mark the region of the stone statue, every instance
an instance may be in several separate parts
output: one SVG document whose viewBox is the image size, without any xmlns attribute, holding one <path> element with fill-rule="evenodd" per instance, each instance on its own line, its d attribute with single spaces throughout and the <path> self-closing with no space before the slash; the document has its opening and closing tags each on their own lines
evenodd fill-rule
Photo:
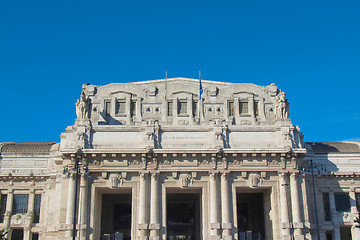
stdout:
<svg viewBox="0 0 360 240">
<path fill-rule="evenodd" d="M 81 98 L 77 100 L 76 107 L 76 114 L 78 119 L 88 119 L 89 117 L 90 104 L 89 103 L 90 100 L 89 99 L 85 94 L 86 93 L 82 92 L 80 97 Z"/>
<path fill-rule="evenodd" d="M 289 116 L 289 104 L 287 98 L 286 100 L 286 95 L 284 92 L 280 92 L 275 98 L 274 105 L 274 109 L 276 118 L 279 119 L 287 119 Z"/>
</svg>

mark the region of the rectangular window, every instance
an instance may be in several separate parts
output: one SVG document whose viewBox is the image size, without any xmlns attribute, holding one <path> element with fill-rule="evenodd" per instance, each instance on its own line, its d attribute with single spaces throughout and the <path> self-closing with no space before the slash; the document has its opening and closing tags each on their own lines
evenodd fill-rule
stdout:
<svg viewBox="0 0 360 240">
<path fill-rule="evenodd" d="M 105 111 L 106 115 L 110 115 L 111 113 L 111 101 L 105 101 Z"/>
<path fill-rule="evenodd" d="M 179 101 L 178 104 L 178 115 L 183 115 L 187 114 L 187 101 Z"/>
<path fill-rule="evenodd" d="M 34 217 L 33 222 L 35 223 L 39 223 L 40 218 L 40 214 L 41 198 L 41 194 L 35 194 L 34 205 Z"/>
<path fill-rule="evenodd" d="M 199 115 L 198 106 L 198 102 L 197 101 L 193 101 L 193 109 L 192 107 L 193 114 L 194 118 L 195 117 Z"/>
<path fill-rule="evenodd" d="M 170 100 L 167 104 L 167 116 L 172 116 L 173 114 L 173 102 L 171 101 Z"/>
<path fill-rule="evenodd" d="M 259 103 L 260 102 L 256 101 L 254 103 L 254 114 L 256 118 L 259 114 Z"/>
<path fill-rule="evenodd" d="M 349 212 L 350 210 L 350 197 L 348 193 L 340 192 L 336 193 L 335 194 L 335 201 L 336 211 L 339 212 Z"/>
<path fill-rule="evenodd" d="M 115 114 L 125 114 L 125 108 L 126 102 L 124 101 L 117 101 L 116 105 Z"/>
<path fill-rule="evenodd" d="M 7 194 L 1 194 L 0 197 L 0 223 L 3 223 L 4 221 L 4 216 L 6 212 L 7 198 Z"/>
<path fill-rule="evenodd" d="M 228 114 L 229 112 L 229 116 L 234 116 L 235 115 L 234 106 L 234 102 L 233 101 L 229 101 L 228 110 L 229 108 Z"/>
<path fill-rule="evenodd" d="M 135 116 L 136 114 L 136 102 L 135 101 L 131 101 L 130 104 L 130 113 L 131 117 Z"/>
<path fill-rule="evenodd" d="M 248 106 L 248 102 L 240 102 L 240 112 L 241 116 L 243 114 L 249 114 Z"/>
<path fill-rule="evenodd" d="M 330 205 L 329 197 L 329 193 L 323 193 L 323 199 L 324 215 L 325 221 L 330 221 L 332 220 L 331 216 Z"/>
<path fill-rule="evenodd" d="M 18 214 L 26 214 L 28 211 L 28 201 L 29 195 L 25 194 L 14 194 L 13 201 L 13 211 L 12 213 L 13 215 Z"/>
</svg>

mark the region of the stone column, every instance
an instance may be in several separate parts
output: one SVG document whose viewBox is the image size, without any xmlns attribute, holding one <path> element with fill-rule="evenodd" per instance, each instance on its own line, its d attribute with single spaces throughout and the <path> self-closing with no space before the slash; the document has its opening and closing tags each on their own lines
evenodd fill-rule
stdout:
<svg viewBox="0 0 360 240">
<path fill-rule="evenodd" d="M 142 120 L 141 109 L 141 104 L 142 106 L 141 101 L 141 97 L 138 97 L 136 101 L 136 121 L 140 122 Z"/>
<path fill-rule="evenodd" d="M 354 216 L 358 217 L 359 215 L 356 205 L 356 197 L 355 190 L 354 188 L 350 188 L 349 197 L 350 195 L 350 200 L 351 212 Z M 360 240 L 360 228 L 357 228 L 356 225 L 358 224 L 354 224 L 352 227 L 352 239 L 355 240 Z"/>
<path fill-rule="evenodd" d="M 254 106 L 254 100 L 253 98 L 249 98 L 248 105 L 249 114 L 250 114 L 253 119 L 255 117 Z"/>
<path fill-rule="evenodd" d="M 132 120 L 134 119 L 131 119 L 131 99 L 128 95 L 125 99 L 125 113 L 128 125 Z"/>
<path fill-rule="evenodd" d="M 28 212 L 26 217 L 27 221 L 25 222 L 24 233 L 24 240 L 30 240 L 31 238 L 31 233 L 30 231 L 31 225 L 33 221 L 34 211 L 35 193 L 34 189 L 31 189 L 30 191 L 28 205 Z"/>
<path fill-rule="evenodd" d="M 5 229 L 9 229 L 10 227 L 11 218 L 12 214 L 13 202 L 13 191 L 12 189 L 8 191 L 6 207 L 6 210 L 4 218 L 4 225 Z"/>
<path fill-rule="evenodd" d="M 194 119 L 193 112 L 193 102 L 192 98 L 189 97 L 187 100 L 187 113 L 189 117 L 189 121 L 192 125 Z"/>
<path fill-rule="evenodd" d="M 150 214 L 150 227 L 149 225 L 150 233 L 150 240 L 158 240 L 159 238 L 160 223 L 159 214 L 159 180 L 158 182 L 159 175 L 155 173 L 151 173 L 151 185 Z"/>
<path fill-rule="evenodd" d="M 336 211 L 335 199 L 334 192 L 332 191 L 329 192 L 329 196 L 330 210 L 332 215 L 332 219 L 334 227 L 334 240 L 341 240 L 340 231 L 340 227 L 337 221 L 338 221 L 336 217 L 337 214 Z"/>
<path fill-rule="evenodd" d="M 264 99 L 262 98 L 260 98 L 260 102 L 259 100 L 258 105 L 259 117 L 261 120 L 265 120 L 265 114 L 264 103 Z"/>
<path fill-rule="evenodd" d="M 234 115 L 236 124 L 239 124 L 240 116 L 240 111 L 239 111 L 240 109 L 239 100 L 240 102 L 239 98 L 234 98 Z"/>
<path fill-rule="evenodd" d="M 232 227 L 232 222 L 230 218 L 230 210 L 229 193 L 228 174 L 226 173 L 222 173 L 221 178 L 221 200 L 222 220 L 222 227 L 223 231 L 222 233 L 222 237 L 224 240 L 228 240 L 232 239 L 231 231 Z"/>
<path fill-rule="evenodd" d="M 168 101 L 163 101 L 162 104 L 162 109 L 163 109 L 161 113 L 161 117 L 162 121 L 166 121 L 168 114 Z"/>
<path fill-rule="evenodd" d="M 80 231 L 79 232 L 79 239 L 82 240 L 86 240 L 87 234 L 87 216 L 88 211 L 87 207 L 88 197 L 88 176 L 84 174 L 81 175 L 80 186 L 80 194 L 79 217 L 78 222 Z"/>
<path fill-rule="evenodd" d="M 35 193 L 34 189 L 31 189 L 30 191 L 28 205 L 28 213 L 29 215 L 33 215 L 34 209 L 35 197 Z"/>
<path fill-rule="evenodd" d="M 75 190 L 76 192 L 75 185 L 75 174 L 71 174 L 69 180 L 68 196 L 67 205 L 66 224 L 66 234 L 65 236 L 70 238 L 72 235 L 72 227 L 74 215 L 74 204 Z"/>
<path fill-rule="evenodd" d="M 218 193 L 217 184 L 216 174 L 214 173 L 210 173 L 210 219 L 211 235 L 211 239 L 214 240 L 220 239 L 219 231 L 220 227 L 220 224 L 218 220 L 218 202 L 217 191 Z"/>
<path fill-rule="evenodd" d="M 355 214 L 359 214 L 358 213 L 356 205 L 356 199 L 355 190 L 354 188 L 350 188 L 350 192 L 349 193 L 350 199 L 351 213 Z"/>
<path fill-rule="evenodd" d="M 290 227 L 291 229 L 289 218 L 288 194 L 288 175 L 285 173 L 280 173 L 279 185 L 280 199 L 281 220 L 281 225 L 282 239 L 285 240 L 290 240 L 291 238 Z"/>
<path fill-rule="evenodd" d="M 138 223 L 138 227 L 139 233 L 138 231 L 139 236 L 138 240 L 146 240 L 147 238 L 147 232 L 148 226 L 146 222 L 146 190 L 147 174 L 145 173 L 140 173 L 139 188 L 139 195 L 138 212 L 139 216 Z"/>
<path fill-rule="evenodd" d="M 200 98 L 198 103 L 199 111 L 199 118 L 200 124 L 204 119 L 204 109 L 203 102 L 203 98 Z"/>
<path fill-rule="evenodd" d="M 295 240 L 301 239 L 303 240 L 304 239 L 304 235 L 302 230 L 304 225 L 302 219 L 301 220 L 300 203 L 298 181 L 298 174 L 296 173 L 292 173 L 291 176 L 290 180 L 291 190 L 291 199 L 293 223 L 294 232 Z"/>
</svg>

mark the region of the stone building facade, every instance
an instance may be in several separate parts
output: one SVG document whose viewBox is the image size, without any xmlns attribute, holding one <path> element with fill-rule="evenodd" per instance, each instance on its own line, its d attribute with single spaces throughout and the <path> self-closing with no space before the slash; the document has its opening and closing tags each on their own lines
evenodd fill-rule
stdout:
<svg viewBox="0 0 360 240">
<path fill-rule="evenodd" d="M 130 83 L 116 83 L 103 86 L 84 84 L 80 97 L 76 104 L 77 120 L 60 135 L 61 143 L 33 142 L 0 144 L 0 228 L 9 230 L 8 239 L 74 239 L 136 239 L 198 240 L 202 239 L 277 240 L 303 239 L 342 240 L 349 239 L 360 240 L 360 231 L 355 221 L 358 216 L 360 204 L 360 183 L 359 179 L 360 153 L 360 143 L 304 143 L 300 128 L 292 124 L 289 118 L 289 104 L 284 93 L 273 84 L 263 87 L 252 84 L 202 81 L 202 92 L 197 79 L 173 78 Z"/>
</svg>

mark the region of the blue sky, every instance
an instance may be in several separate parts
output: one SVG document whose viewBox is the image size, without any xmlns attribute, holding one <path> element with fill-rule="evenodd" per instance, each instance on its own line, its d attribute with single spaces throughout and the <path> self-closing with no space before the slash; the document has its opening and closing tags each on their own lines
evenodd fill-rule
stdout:
<svg viewBox="0 0 360 240">
<path fill-rule="evenodd" d="M 87 82 L 97 85 L 103 85 L 114 82 L 140 81 L 163 78 L 167 69 L 169 77 L 182 77 L 197 78 L 200 69 L 203 79 L 234 82 L 249 82 L 264 86 L 273 82 L 286 92 L 290 103 L 290 117 L 295 125 L 299 125 L 305 136 L 305 141 L 336 141 L 360 138 L 359 124 L 360 120 L 359 102 L 360 76 L 360 1 L 271 1 L 249 0 L 223 1 L 138 1 L 28 1 L 2 0 L 0 4 L 0 78 L 2 91 L 0 98 L 2 109 L 0 120 L 0 142 L 17 141 L 60 141 L 59 135 L 75 120 L 75 103 L 80 94 L 82 83 Z"/>
</svg>

